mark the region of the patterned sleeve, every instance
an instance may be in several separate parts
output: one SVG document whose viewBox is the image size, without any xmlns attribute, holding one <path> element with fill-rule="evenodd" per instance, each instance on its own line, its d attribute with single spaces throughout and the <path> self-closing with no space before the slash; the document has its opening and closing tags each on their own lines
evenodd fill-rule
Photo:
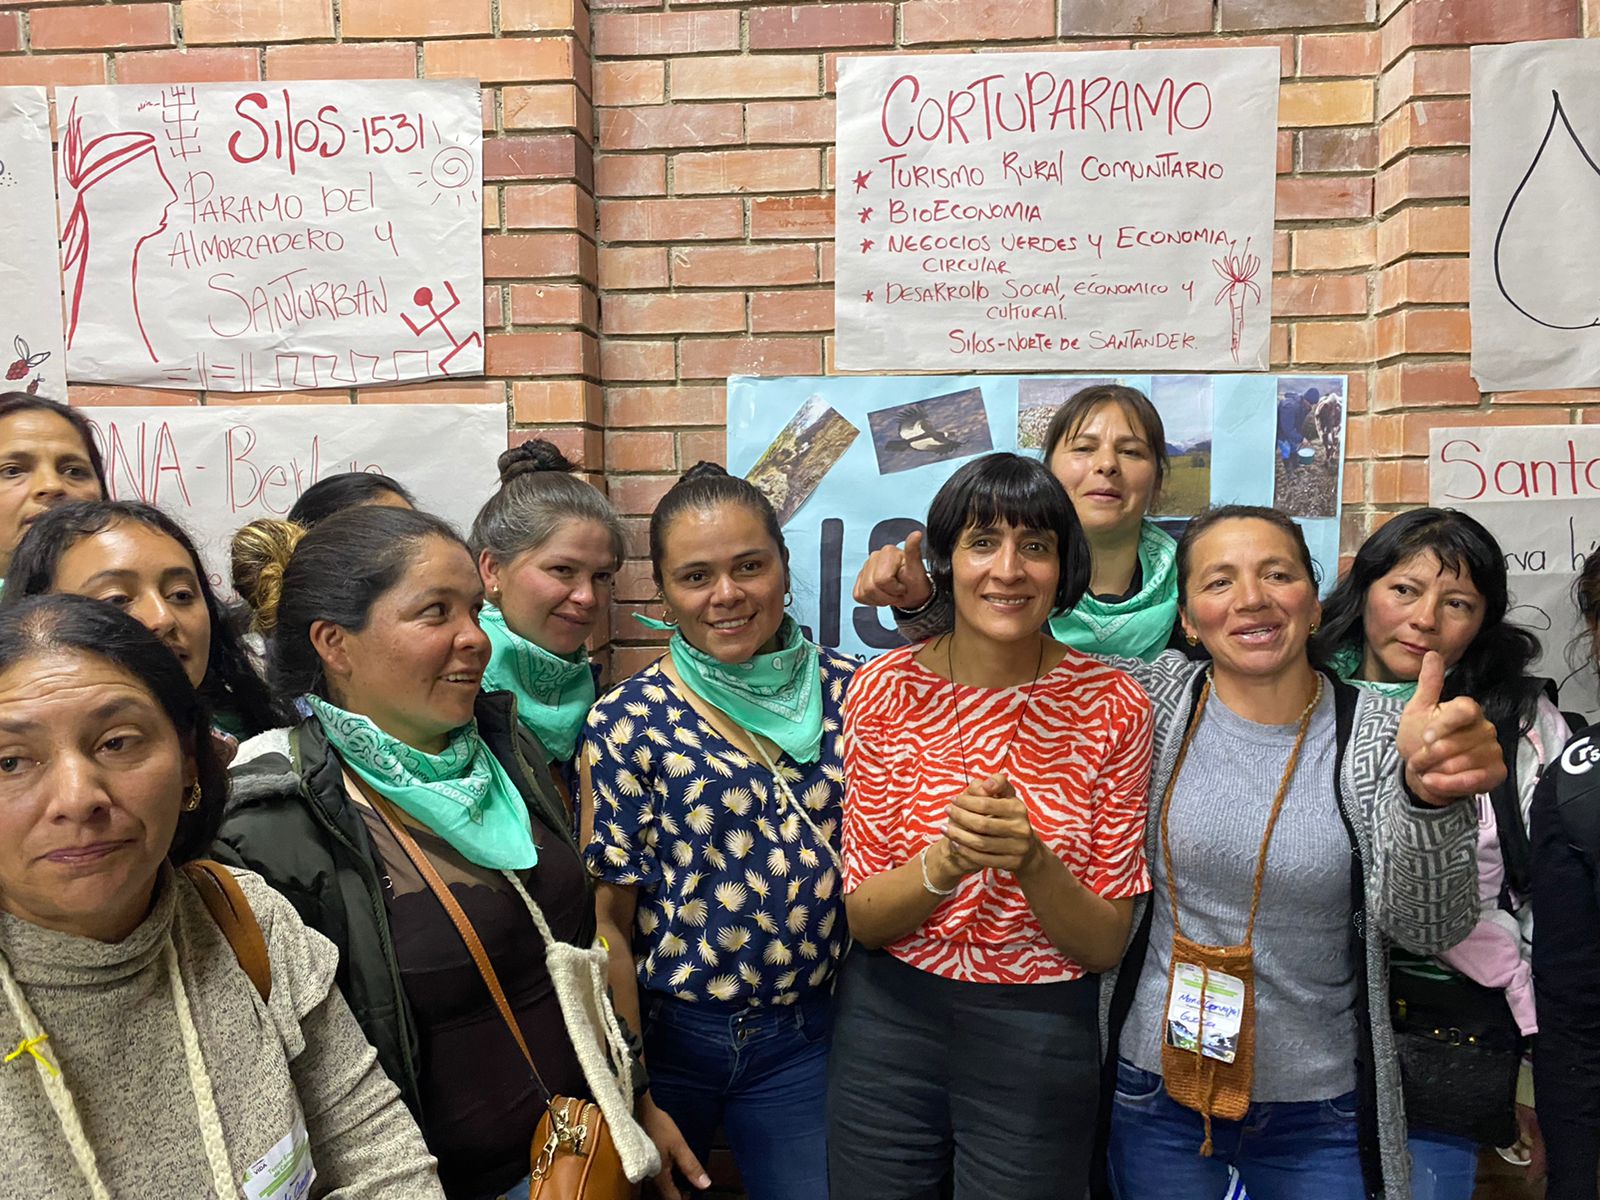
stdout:
<svg viewBox="0 0 1600 1200">
<path fill-rule="evenodd" d="M 653 890 L 662 880 L 656 849 L 658 829 L 657 799 L 648 773 L 640 769 L 632 756 L 642 740 L 642 721 L 616 692 L 596 705 L 587 719 L 581 750 L 589 763 L 596 810 L 592 838 L 583 855 L 590 874 L 602 882 Z"/>
<path fill-rule="evenodd" d="M 1141 692 L 1130 686 L 1121 718 L 1112 727 L 1113 745 L 1094 788 L 1090 859 L 1084 886 L 1107 899 L 1122 899 L 1149 892 L 1151 883 L 1145 850 L 1151 767 L 1153 722 L 1150 702 Z"/>
<path fill-rule="evenodd" d="M 884 726 L 880 712 L 885 699 L 885 690 L 878 681 L 883 672 L 870 666 L 856 673 L 846 698 L 843 739 L 843 755 L 847 782 L 842 832 L 843 890 L 848 895 L 870 878 L 895 866 L 887 840 L 890 782 L 878 736 Z"/>
</svg>

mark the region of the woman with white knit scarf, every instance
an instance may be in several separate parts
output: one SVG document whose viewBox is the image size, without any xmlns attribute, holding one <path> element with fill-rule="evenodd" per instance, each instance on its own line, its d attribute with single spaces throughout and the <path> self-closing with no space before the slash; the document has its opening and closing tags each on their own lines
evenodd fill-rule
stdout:
<svg viewBox="0 0 1600 1200">
<path fill-rule="evenodd" d="M 0 1068 L 0 1125 L 8 1134 L 0 1191 L 9 1200 L 170 1196 L 249 1200 L 294 1196 L 420 1200 L 443 1197 L 421 1135 L 333 982 L 337 953 L 255 876 L 238 874 L 242 903 L 226 932 L 184 867 L 209 845 L 226 799 L 226 776 L 208 735 L 208 716 L 171 651 L 132 618 L 101 602 L 77 596 L 44 596 L 0 613 Z M 245 943 L 259 930 L 265 954 L 250 956 Z"/>
</svg>

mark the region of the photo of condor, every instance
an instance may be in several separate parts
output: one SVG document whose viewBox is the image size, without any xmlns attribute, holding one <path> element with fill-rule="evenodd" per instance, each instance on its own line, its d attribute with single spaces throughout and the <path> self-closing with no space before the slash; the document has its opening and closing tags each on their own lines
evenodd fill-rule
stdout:
<svg viewBox="0 0 1600 1200">
<path fill-rule="evenodd" d="M 994 448 L 981 388 L 970 388 L 868 413 L 868 419 L 880 475 L 887 475 L 953 459 L 985 453 Z"/>
</svg>

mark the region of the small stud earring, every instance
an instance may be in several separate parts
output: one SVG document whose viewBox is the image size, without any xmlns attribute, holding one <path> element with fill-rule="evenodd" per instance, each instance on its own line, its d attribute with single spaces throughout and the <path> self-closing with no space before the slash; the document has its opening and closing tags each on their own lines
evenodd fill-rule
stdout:
<svg viewBox="0 0 1600 1200">
<path fill-rule="evenodd" d="M 195 812 L 199 807 L 202 800 L 202 791 L 200 783 L 197 779 L 187 790 L 182 808 L 186 812 Z"/>
<path fill-rule="evenodd" d="M 1185 635 L 1185 640 L 1189 646 L 1193 647 L 1198 645 L 1199 641 L 1198 637 L 1192 633 Z"/>
<path fill-rule="evenodd" d="M 1309 628 L 1309 634 L 1313 636 L 1317 634 L 1320 628 L 1320 621 L 1313 621 Z"/>
</svg>

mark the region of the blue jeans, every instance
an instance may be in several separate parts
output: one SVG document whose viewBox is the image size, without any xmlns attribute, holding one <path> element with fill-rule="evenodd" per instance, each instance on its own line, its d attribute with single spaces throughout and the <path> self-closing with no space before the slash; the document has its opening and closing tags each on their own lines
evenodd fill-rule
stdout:
<svg viewBox="0 0 1600 1200">
<path fill-rule="evenodd" d="M 1355 1093 L 1324 1101 L 1251 1104 L 1243 1120 L 1212 1120 L 1213 1156 L 1199 1155 L 1204 1136 L 1202 1117 L 1168 1097 L 1162 1077 L 1118 1060 L 1107 1167 L 1118 1200 L 1214 1200 L 1228 1193 L 1231 1167 L 1237 1171 L 1251 1200 L 1366 1200 L 1358 1146 Z"/>
<path fill-rule="evenodd" d="M 749 1200 L 817 1200 L 827 1196 L 826 1069 L 832 1029 L 832 996 L 817 995 L 792 1005 L 752 1008 L 653 996 L 646 1005 L 644 1039 L 653 1100 L 675 1120 L 694 1154 L 705 1163 L 718 1125 L 725 1129 Z"/>
<path fill-rule="evenodd" d="M 1412 1158 L 1411 1186 L 1413 1200 L 1470 1200 L 1476 1186 L 1478 1145 L 1466 1138 L 1440 1133 L 1417 1131 L 1410 1135 L 1408 1143 Z"/>
</svg>

